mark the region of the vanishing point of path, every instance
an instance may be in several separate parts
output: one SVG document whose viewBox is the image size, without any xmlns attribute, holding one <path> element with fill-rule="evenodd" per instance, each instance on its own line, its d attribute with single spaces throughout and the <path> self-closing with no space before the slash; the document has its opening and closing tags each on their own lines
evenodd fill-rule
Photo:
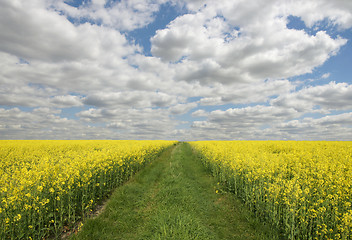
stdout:
<svg viewBox="0 0 352 240">
<path fill-rule="evenodd" d="M 254 239 L 275 239 L 277 235 L 268 227 L 257 221 L 244 209 L 243 205 L 230 193 L 226 193 L 200 162 L 192 153 L 190 146 L 186 143 L 181 143 L 164 151 L 161 156 L 138 173 L 127 183 L 117 188 L 108 201 L 103 212 L 93 219 L 88 219 L 79 233 L 71 239 L 85 239 L 90 240 L 99 239 L 104 240 L 123 239 L 150 239 L 154 240 L 175 239 L 185 240 L 190 239 L 243 239 L 247 240 Z"/>
</svg>

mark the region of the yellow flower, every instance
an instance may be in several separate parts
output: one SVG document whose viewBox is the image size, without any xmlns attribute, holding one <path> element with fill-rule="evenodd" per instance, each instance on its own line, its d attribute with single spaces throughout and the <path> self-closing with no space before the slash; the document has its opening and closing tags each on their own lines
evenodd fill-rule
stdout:
<svg viewBox="0 0 352 240">
<path fill-rule="evenodd" d="M 17 214 L 14 218 L 14 221 L 18 221 L 22 218 L 21 214 Z"/>
<path fill-rule="evenodd" d="M 190 143 L 193 150 L 199 157 L 200 161 L 204 163 L 213 173 L 217 178 L 229 183 L 231 189 L 238 193 L 257 214 L 271 217 L 270 221 L 278 225 L 283 218 L 288 223 L 285 228 L 289 237 L 293 239 L 302 239 L 310 233 L 307 227 L 307 223 L 317 230 L 313 234 L 312 239 L 328 239 L 334 236 L 337 240 L 343 236 L 346 240 L 352 237 L 352 213 L 348 212 L 351 207 L 350 191 L 352 184 L 352 163 L 351 159 L 352 153 L 352 142 L 326 142 L 262 141 L 199 141 Z M 294 218 L 286 217 L 294 214 Z"/>
</svg>

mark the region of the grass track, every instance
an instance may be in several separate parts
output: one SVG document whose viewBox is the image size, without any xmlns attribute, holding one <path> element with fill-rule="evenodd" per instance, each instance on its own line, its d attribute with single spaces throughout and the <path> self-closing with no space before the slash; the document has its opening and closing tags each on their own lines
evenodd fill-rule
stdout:
<svg viewBox="0 0 352 240">
<path fill-rule="evenodd" d="M 86 221 L 81 231 L 76 235 L 72 239 L 151 239 L 246 239 L 278 239 L 276 232 L 256 220 L 232 194 L 225 192 L 209 174 L 192 153 L 190 146 L 186 143 L 182 143 L 168 149 L 155 161 L 137 174 L 128 182 L 117 189 L 111 197 L 102 213 L 97 217 Z"/>
</svg>

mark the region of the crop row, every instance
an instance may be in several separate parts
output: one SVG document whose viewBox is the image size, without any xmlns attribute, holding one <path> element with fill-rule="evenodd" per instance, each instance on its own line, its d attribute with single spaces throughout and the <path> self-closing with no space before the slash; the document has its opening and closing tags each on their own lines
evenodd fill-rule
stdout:
<svg viewBox="0 0 352 240">
<path fill-rule="evenodd" d="M 47 236 L 60 234 L 63 230 L 72 228 L 73 224 L 83 218 L 115 188 L 131 176 L 148 162 L 153 160 L 163 150 L 174 143 L 173 141 L 30 141 L 11 141 L 5 140 L 0 142 L 0 185 L 1 189 L 0 196 L 0 239 L 41 239 Z"/>
<path fill-rule="evenodd" d="M 194 150 L 200 157 L 202 161 L 220 181 L 224 182 L 230 190 L 243 200 L 248 207 L 259 217 L 275 226 L 285 233 L 287 239 L 352 239 L 352 209 L 351 205 L 352 197 L 352 142 L 312 142 L 304 141 L 300 142 L 282 141 L 205 141 L 190 143 Z"/>
</svg>

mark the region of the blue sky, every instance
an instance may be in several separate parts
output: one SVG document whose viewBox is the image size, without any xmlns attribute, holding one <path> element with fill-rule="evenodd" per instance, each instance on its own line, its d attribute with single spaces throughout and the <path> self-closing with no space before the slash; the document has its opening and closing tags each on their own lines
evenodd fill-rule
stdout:
<svg viewBox="0 0 352 240">
<path fill-rule="evenodd" d="M 207 0 L 85 0 L 38 0 L 17 2 L 5 0 L 0 5 L 0 139 L 130 139 L 223 140 L 352 140 L 352 87 L 351 82 L 352 68 L 352 3 L 348 0 L 333 1 L 323 0 L 293 1 L 269 0 L 262 3 L 255 1 L 225 0 L 220 2 Z"/>
</svg>

